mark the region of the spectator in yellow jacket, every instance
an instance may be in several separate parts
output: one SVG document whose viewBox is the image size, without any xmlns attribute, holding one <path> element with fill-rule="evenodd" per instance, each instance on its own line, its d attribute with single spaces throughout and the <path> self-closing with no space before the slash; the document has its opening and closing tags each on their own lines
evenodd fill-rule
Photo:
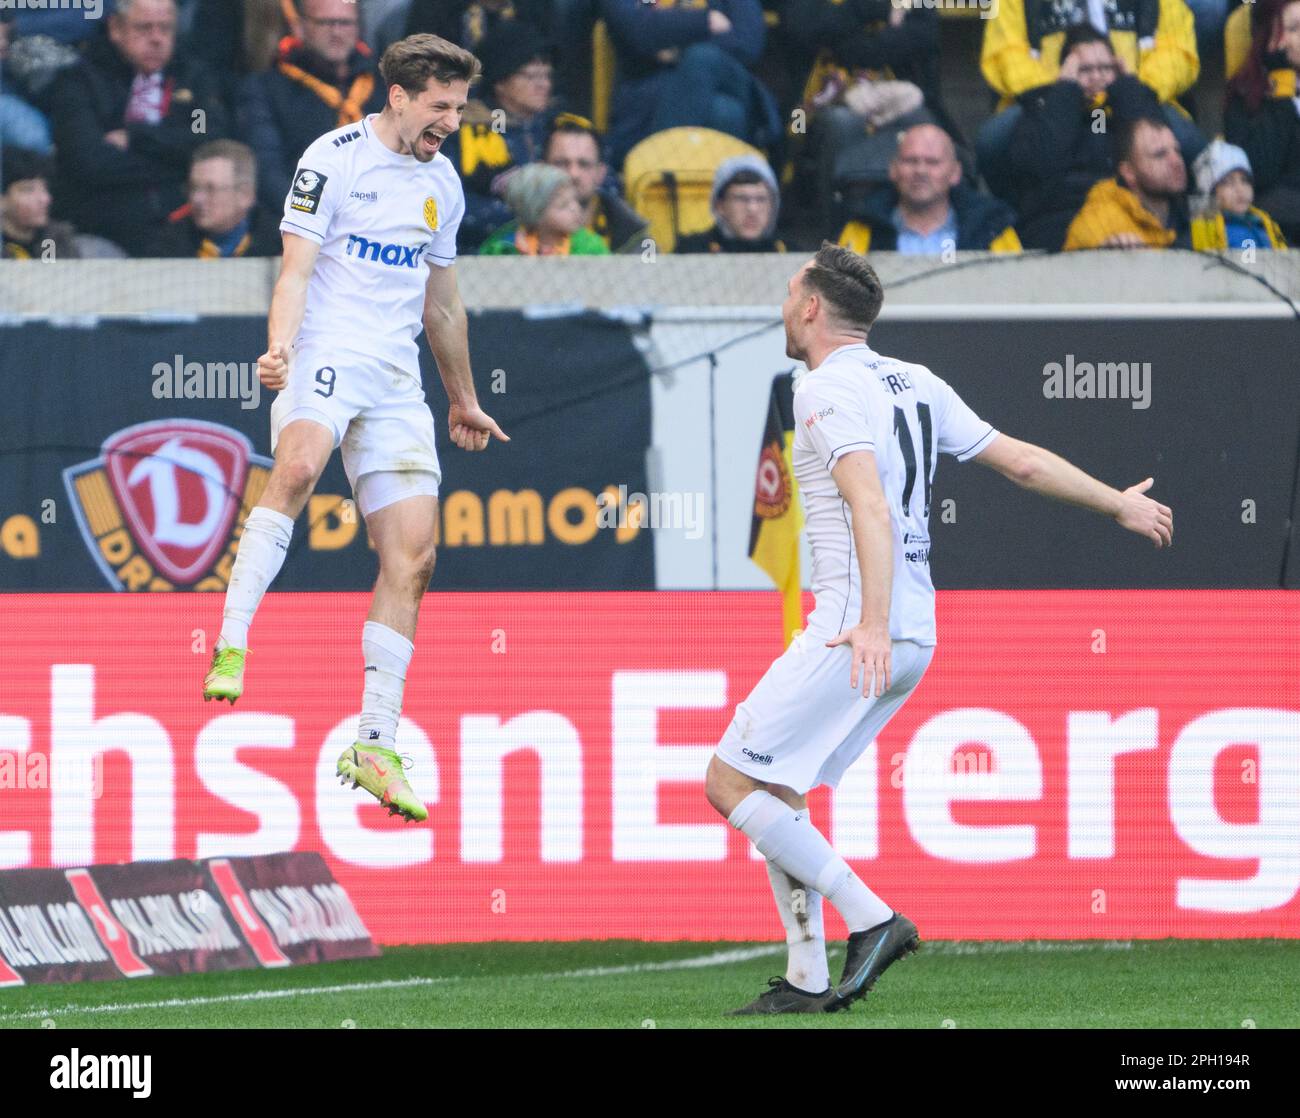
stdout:
<svg viewBox="0 0 1300 1118">
<path fill-rule="evenodd" d="M 1145 117 L 1121 124 L 1116 135 L 1116 177 L 1096 182 L 1069 228 L 1064 245 L 1065 251 L 1094 248 L 1190 247 L 1190 231 L 1186 208 L 1187 172 L 1172 131 L 1160 118 Z"/>
<path fill-rule="evenodd" d="M 1116 0 L 1104 5 L 1090 4 L 1088 0 L 998 0 L 997 16 L 986 22 L 981 53 L 981 72 L 1000 97 L 999 112 L 980 127 L 975 144 L 979 168 L 991 190 L 1006 197 L 1011 186 L 1007 158 L 1011 136 L 1022 115 L 1017 99 L 1026 92 L 1058 81 L 1065 31 L 1078 24 L 1089 23 L 1108 36 L 1121 71 L 1135 76 L 1154 91 L 1162 103 L 1164 116 L 1178 141 L 1184 161 L 1190 165 L 1208 141 L 1174 101 L 1196 83 L 1200 66 L 1192 13 L 1184 0 Z"/>
</svg>

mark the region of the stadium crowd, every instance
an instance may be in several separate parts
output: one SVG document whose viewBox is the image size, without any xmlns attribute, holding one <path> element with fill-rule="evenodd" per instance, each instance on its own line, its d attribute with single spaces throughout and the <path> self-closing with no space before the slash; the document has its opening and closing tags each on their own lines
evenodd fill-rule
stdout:
<svg viewBox="0 0 1300 1118">
<path fill-rule="evenodd" d="M 319 135 L 381 109 L 386 97 L 376 62 L 386 46 L 408 34 L 433 31 L 474 51 L 484 66 L 458 133 L 443 148 L 463 178 L 467 201 L 458 251 L 494 255 L 642 252 L 653 225 L 627 187 L 638 152 L 658 152 L 648 178 L 677 200 L 673 148 L 652 145 L 667 129 L 692 128 L 726 139 L 706 172 L 708 229 L 673 237 L 674 252 L 770 252 L 835 240 L 858 249 L 935 255 L 956 249 L 1061 251 L 1099 247 L 1280 248 L 1300 237 L 1300 0 L 1088 0 L 1000 0 L 984 26 L 979 68 L 989 88 L 987 118 L 966 137 L 944 104 L 939 57 L 939 6 L 976 6 L 977 0 L 124 0 L 0 0 L 0 256 L 11 259 L 104 256 L 220 258 L 279 254 L 279 218 L 299 155 Z M 1205 51 L 1227 53 L 1222 136 L 1210 137 L 1198 123 L 1197 83 Z M 600 113 L 592 72 L 611 72 Z"/>
</svg>

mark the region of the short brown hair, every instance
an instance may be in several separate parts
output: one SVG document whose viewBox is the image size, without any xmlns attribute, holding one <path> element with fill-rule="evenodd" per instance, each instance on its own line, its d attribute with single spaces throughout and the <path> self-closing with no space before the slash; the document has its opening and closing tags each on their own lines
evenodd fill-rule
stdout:
<svg viewBox="0 0 1300 1118">
<path fill-rule="evenodd" d="M 481 74 L 481 63 L 472 53 L 445 39 L 431 34 L 415 34 L 391 44 L 384 53 L 379 64 L 379 70 L 388 86 L 399 85 L 410 95 L 416 96 L 424 92 L 431 78 L 445 84 L 459 80 L 473 82 Z"/>
<path fill-rule="evenodd" d="M 235 182 L 255 186 L 257 167 L 255 154 L 249 146 L 237 141 L 226 139 L 208 141 L 196 149 L 191 160 L 191 166 L 205 161 L 217 159 L 228 159 L 232 165 Z"/>
<path fill-rule="evenodd" d="M 826 302 L 831 319 L 853 331 L 866 334 L 877 318 L 883 303 L 883 288 L 877 273 L 864 257 L 848 248 L 825 241 L 814 257 L 812 266 L 803 273 L 803 282 Z"/>
</svg>

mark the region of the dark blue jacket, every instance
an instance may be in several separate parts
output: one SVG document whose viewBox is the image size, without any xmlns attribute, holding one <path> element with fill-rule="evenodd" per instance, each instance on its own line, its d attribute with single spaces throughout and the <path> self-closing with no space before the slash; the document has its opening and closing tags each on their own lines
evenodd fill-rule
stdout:
<svg viewBox="0 0 1300 1118">
<path fill-rule="evenodd" d="M 1010 206 L 996 197 L 982 193 L 962 182 L 949 195 L 958 230 L 957 250 L 988 250 L 995 240 L 1014 224 L 1016 215 Z M 898 192 L 892 184 L 886 184 L 871 193 L 849 214 L 850 220 L 863 221 L 871 227 L 870 250 L 875 251 L 895 251 L 897 244 L 897 233 L 892 220 L 892 213 L 898 203 Z"/>
<path fill-rule="evenodd" d="M 755 65 L 762 54 L 766 31 L 762 8 L 758 0 L 714 0 L 707 6 L 700 0 L 700 6 L 686 7 L 690 0 L 668 9 L 640 0 L 599 0 L 600 12 L 606 23 L 617 56 L 619 81 L 626 82 L 648 77 L 670 67 L 655 59 L 656 52 L 669 48 L 683 47 L 702 42 L 712 42 L 749 68 Z M 714 36 L 708 32 L 708 12 L 710 7 L 720 11 L 730 19 L 733 28 L 724 35 Z"/>
</svg>

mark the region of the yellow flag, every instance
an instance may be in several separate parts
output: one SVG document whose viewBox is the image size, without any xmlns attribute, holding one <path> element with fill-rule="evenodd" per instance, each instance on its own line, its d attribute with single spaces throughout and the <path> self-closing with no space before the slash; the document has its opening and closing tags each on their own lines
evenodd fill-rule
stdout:
<svg viewBox="0 0 1300 1118">
<path fill-rule="evenodd" d="M 786 645 L 803 624 L 799 548 L 799 538 L 803 524 L 791 463 L 793 432 L 792 374 L 786 373 L 774 377 L 757 471 L 749 550 L 749 557 L 769 575 L 783 596 L 783 625 Z"/>
</svg>

